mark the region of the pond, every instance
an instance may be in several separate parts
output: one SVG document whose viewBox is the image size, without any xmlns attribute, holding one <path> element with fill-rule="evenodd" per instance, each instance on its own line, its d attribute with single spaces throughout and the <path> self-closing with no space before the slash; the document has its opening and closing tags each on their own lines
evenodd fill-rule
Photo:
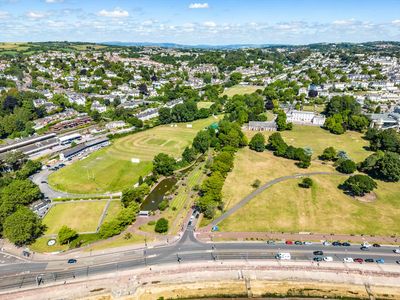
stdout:
<svg viewBox="0 0 400 300">
<path fill-rule="evenodd" d="M 158 209 L 158 205 L 162 202 L 166 193 L 172 189 L 177 182 L 177 179 L 174 177 L 170 177 L 164 179 L 159 183 L 157 185 L 146 198 L 142 204 L 141 206 L 141 210 L 144 211 L 154 211 Z"/>
</svg>

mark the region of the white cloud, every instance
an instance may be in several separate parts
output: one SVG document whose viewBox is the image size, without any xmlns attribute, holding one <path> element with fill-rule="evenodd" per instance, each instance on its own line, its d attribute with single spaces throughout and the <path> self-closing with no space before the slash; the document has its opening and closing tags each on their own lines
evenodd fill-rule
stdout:
<svg viewBox="0 0 400 300">
<path fill-rule="evenodd" d="M 209 8 L 209 7 L 208 3 L 191 3 L 189 6 L 190 9 L 205 9 Z"/>
<path fill-rule="evenodd" d="M 97 15 L 104 17 L 119 18 L 127 17 L 129 16 L 129 12 L 118 7 L 113 10 L 111 10 L 109 11 L 104 9 L 98 12 Z"/>
<path fill-rule="evenodd" d="M 40 19 L 45 17 L 46 15 L 45 13 L 41 12 L 30 11 L 25 15 L 29 18 L 34 19 Z"/>
<path fill-rule="evenodd" d="M 346 20 L 336 20 L 332 22 L 334 24 L 332 25 L 345 26 L 350 25 L 354 23 L 355 20 L 353 19 L 350 19 Z"/>
<path fill-rule="evenodd" d="M 61 3 L 65 0 L 45 0 L 45 2 L 50 4 L 57 3 Z"/>
<path fill-rule="evenodd" d="M 6 11 L 0 11 L 0 19 L 4 19 L 9 17 L 9 13 Z"/>
<path fill-rule="evenodd" d="M 391 22 L 393 25 L 400 26 L 400 19 L 396 19 L 398 20 L 394 20 Z"/>
<path fill-rule="evenodd" d="M 216 23 L 212 21 L 207 21 L 203 23 L 204 26 L 209 27 L 216 27 Z"/>
</svg>

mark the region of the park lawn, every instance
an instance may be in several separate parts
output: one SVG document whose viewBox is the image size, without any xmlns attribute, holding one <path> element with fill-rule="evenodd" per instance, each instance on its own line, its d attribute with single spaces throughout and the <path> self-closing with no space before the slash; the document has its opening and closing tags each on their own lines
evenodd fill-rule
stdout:
<svg viewBox="0 0 400 300">
<path fill-rule="evenodd" d="M 47 243 L 51 238 L 47 237 L 40 237 L 32 244 L 29 247 L 30 250 L 36 252 L 42 253 L 46 253 L 62 251 L 68 250 L 68 246 L 67 244 L 63 245 L 60 245 L 56 239 L 56 244 L 52 246 L 48 246 Z"/>
<path fill-rule="evenodd" d="M 313 112 L 315 111 L 319 113 L 323 112 L 325 109 L 325 105 L 321 104 L 322 105 L 304 105 L 302 110 L 305 111 L 313 111 Z"/>
<path fill-rule="evenodd" d="M 135 244 L 140 244 L 145 242 L 145 237 L 141 235 L 136 234 L 132 234 L 131 238 L 127 239 L 124 238 L 124 234 L 123 234 L 119 236 L 118 237 L 97 242 L 91 246 L 85 249 L 86 252 L 91 251 L 101 250 L 105 249 L 112 248 L 127 246 Z M 148 243 L 152 241 L 152 239 L 147 238 L 146 241 Z"/>
<path fill-rule="evenodd" d="M 222 96 L 227 95 L 225 96 L 232 97 L 237 94 L 241 95 L 254 93 L 255 91 L 259 89 L 263 90 L 265 88 L 261 86 L 255 86 L 251 85 L 245 86 L 240 85 L 236 85 L 225 89 L 223 93 L 222 92 Z"/>
<path fill-rule="evenodd" d="M 43 220 L 43 222 L 47 227 L 45 234 L 58 234 L 59 229 L 64 225 L 65 225 L 75 230 L 79 233 L 86 232 L 95 232 L 97 228 L 101 216 L 107 201 L 101 201 L 91 202 L 87 201 L 79 202 L 70 202 L 60 203 L 53 206 Z"/>
<path fill-rule="evenodd" d="M 332 146 L 337 150 L 343 150 L 349 155 L 351 159 L 357 162 L 360 162 L 373 153 L 362 148 L 370 145 L 368 142 L 362 138 L 363 134 L 352 131 L 348 131 L 341 135 L 332 134 L 328 131 L 316 126 L 308 126 L 294 125 L 293 130 L 280 132 L 283 138 L 287 144 L 297 147 L 309 147 L 313 149 L 313 158 L 317 158 L 321 154 L 325 148 Z M 253 131 L 246 131 L 246 135 L 250 138 L 257 132 Z M 268 141 L 268 137 L 274 132 L 263 132 L 263 133 Z"/>
<path fill-rule="evenodd" d="M 30 46 L 28 44 L 20 42 L 11 43 L 9 42 L 0 42 L 0 51 L 5 50 L 7 50 L 12 51 L 10 50 L 17 51 L 23 51 L 29 49 Z"/>
<path fill-rule="evenodd" d="M 213 117 L 188 123 L 182 123 L 174 125 L 166 125 L 157 127 L 120 138 L 113 141 L 112 145 L 97 151 L 93 153 L 86 158 L 78 161 L 51 174 L 48 179 L 49 183 L 54 189 L 78 194 L 116 192 L 133 185 L 138 181 L 139 177 L 148 175 L 152 169 L 152 160 L 158 153 L 163 152 L 176 158 L 180 157 L 182 152 L 186 146 L 190 145 L 197 132 L 215 122 L 219 121 L 221 116 Z M 132 163 L 133 158 L 141 160 L 139 163 Z M 192 127 L 186 127 L 189 123 Z"/>
<path fill-rule="evenodd" d="M 335 171 L 333 167 L 329 165 L 324 165 L 317 161 L 312 161 L 311 166 L 307 169 L 303 169 L 299 168 L 295 165 L 296 161 L 274 156 L 271 151 L 259 152 L 254 151 L 247 148 L 243 148 L 236 153 L 233 170 L 228 175 L 225 181 L 222 192 L 225 208 L 230 208 L 254 190 L 252 185 L 256 179 L 260 180 L 261 184 L 264 184 L 269 181 L 279 177 L 290 175 L 320 171 L 329 172 L 333 172 Z"/>
<path fill-rule="evenodd" d="M 301 179 L 290 180 L 276 184 L 263 192 L 234 214 L 220 223 L 220 231 L 243 232 L 302 232 L 348 234 L 389 235 L 398 235 L 400 231 L 400 223 L 398 219 L 400 212 L 400 190 L 397 183 L 378 182 L 377 197 L 376 201 L 368 203 L 362 202 L 344 194 L 337 186 L 345 180 L 346 176 L 332 175 L 319 175 L 312 177 L 315 185 L 310 189 L 304 189 L 297 186 Z"/>
<path fill-rule="evenodd" d="M 203 101 L 199 101 L 201 102 L 197 102 L 197 105 L 198 109 L 205 108 L 210 108 L 214 103 L 215 102 Z"/>
<path fill-rule="evenodd" d="M 103 223 L 108 222 L 115 218 L 122 209 L 123 208 L 121 202 L 122 201 L 111 201 L 107 210 L 106 215 L 103 221 Z"/>
</svg>

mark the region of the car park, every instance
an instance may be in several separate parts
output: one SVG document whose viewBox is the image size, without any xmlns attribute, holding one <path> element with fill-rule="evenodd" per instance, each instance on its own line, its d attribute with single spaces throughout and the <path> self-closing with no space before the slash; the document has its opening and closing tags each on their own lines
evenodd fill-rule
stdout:
<svg viewBox="0 0 400 300">
<path fill-rule="evenodd" d="M 347 257 L 343 259 L 343 262 L 347 263 L 351 263 L 354 262 L 353 258 L 349 257 Z"/>
<path fill-rule="evenodd" d="M 68 259 L 67 263 L 68 261 L 68 264 L 73 264 L 77 263 L 77 260 L 75 259 Z"/>
<path fill-rule="evenodd" d="M 321 255 L 322 256 L 323 255 L 323 251 L 317 250 L 318 251 L 314 251 L 313 254 L 316 255 Z"/>
<path fill-rule="evenodd" d="M 356 258 L 355 257 L 354 262 L 362 263 L 365 261 L 361 258 Z"/>
<path fill-rule="evenodd" d="M 385 262 L 383 258 L 378 258 L 380 259 L 376 259 L 376 263 L 380 264 L 384 264 L 384 262 Z"/>
<path fill-rule="evenodd" d="M 329 256 L 327 256 L 322 259 L 326 262 L 332 262 L 333 261 L 333 257 Z"/>
<path fill-rule="evenodd" d="M 366 258 L 364 261 L 367 263 L 373 263 L 374 261 L 374 259 L 370 258 Z"/>
</svg>

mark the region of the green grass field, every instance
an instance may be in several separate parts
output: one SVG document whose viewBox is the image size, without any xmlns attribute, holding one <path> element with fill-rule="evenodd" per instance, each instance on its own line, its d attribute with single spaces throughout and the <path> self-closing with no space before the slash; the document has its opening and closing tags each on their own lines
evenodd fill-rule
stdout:
<svg viewBox="0 0 400 300">
<path fill-rule="evenodd" d="M 190 144 L 198 131 L 214 122 L 218 121 L 219 118 L 211 117 L 210 118 L 196 121 L 191 123 L 192 128 L 188 128 L 186 123 L 177 124 L 177 128 L 171 125 L 159 126 L 155 128 L 130 135 L 113 141 L 112 145 L 96 152 L 84 159 L 76 162 L 50 175 L 48 180 L 50 185 L 55 189 L 74 193 L 100 193 L 121 191 L 121 190 L 134 184 L 138 181 L 139 176 L 144 176 L 150 173 L 152 168 L 152 160 L 158 153 L 163 152 L 173 156 L 179 158 L 184 148 Z M 130 159 L 140 159 L 140 163 L 133 163 Z"/>
<path fill-rule="evenodd" d="M 102 213 L 107 201 L 98 201 L 94 202 L 77 202 L 61 203 L 53 206 L 43 220 L 43 222 L 47 227 L 45 234 L 57 234 L 60 228 L 65 225 L 79 232 L 89 232 L 96 231 Z"/>
<path fill-rule="evenodd" d="M 346 179 L 342 176 L 321 175 L 312 177 L 315 185 L 310 189 L 303 189 L 298 187 L 299 180 L 291 180 L 279 183 L 266 190 L 260 195 L 253 199 L 245 206 L 220 224 L 221 231 L 264 232 L 300 232 L 358 234 L 389 235 L 400 233 L 400 223 L 398 219 L 400 208 L 398 183 L 390 183 L 378 182 L 377 199 L 370 203 L 362 202 L 344 194 L 344 193 L 336 187 Z"/>
<path fill-rule="evenodd" d="M 345 134 L 339 135 L 332 134 L 322 128 L 314 126 L 306 126 L 294 125 L 293 130 L 280 132 L 283 138 L 287 144 L 297 147 L 311 147 L 313 150 L 313 158 L 315 158 L 322 153 L 325 148 L 332 146 L 337 150 L 345 150 L 352 160 L 359 162 L 363 160 L 372 153 L 362 148 L 369 145 L 368 141 L 364 140 L 361 133 L 351 131 L 347 131 Z M 252 131 L 245 132 L 250 139 L 256 132 Z M 273 132 L 263 132 L 267 139 Z"/>
<path fill-rule="evenodd" d="M 103 221 L 103 223 L 110 221 L 116 217 L 118 213 L 122 210 L 122 206 L 120 201 L 111 201 L 110 204 L 106 213 L 106 215 Z"/>
<path fill-rule="evenodd" d="M 225 90 L 222 95 L 226 95 L 229 97 L 233 97 L 233 96 L 238 94 L 241 95 L 246 94 L 250 94 L 254 92 L 258 89 L 264 90 L 263 89 L 265 88 L 261 86 L 254 86 L 250 85 L 246 86 L 236 85 L 231 87 L 230 87 Z"/>
<path fill-rule="evenodd" d="M 199 101 L 201 102 L 197 102 L 197 105 L 198 109 L 205 108 L 210 108 L 214 103 L 215 102 Z"/>
</svg>

